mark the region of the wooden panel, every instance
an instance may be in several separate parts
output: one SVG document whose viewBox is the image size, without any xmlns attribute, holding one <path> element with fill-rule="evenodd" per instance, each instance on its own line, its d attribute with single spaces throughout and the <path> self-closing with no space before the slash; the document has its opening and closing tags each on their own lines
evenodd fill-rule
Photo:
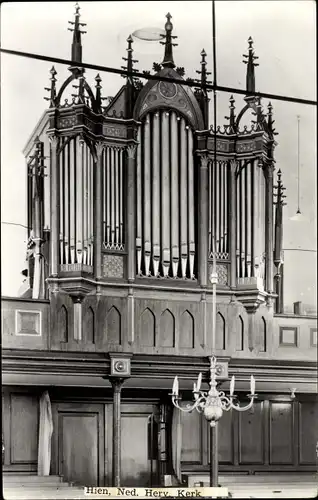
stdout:
<svg viewBox="0 0 318 500">
<path fill-rule="evenodd" d="M 122 475 L 121 486 L 152 486 L 154 481 L 157 470 L 157 464 L 156 460 L 151 460 L 151 451 L 152 445 L 157 436 L 155 431 L 151 436 L 151 417 L 157 409 L 151 405 L 124 405 L 122 407 L 121 438 L 121 458 Z"/>
<path fill-rule="evenodd" d="M 156 344 L 156 324 L 155 317 L 152 311 L 147 307 L 142 313 L 140 317 L 139 326 L 139 335 L 140 345 L 154 347 Z"/>
<path fill-rule="evenodd" d="M 264 463 L 264 402 L 255 402 L 252 408 L 246 412 L 242 412 L 238 414 L 239 424 L 239 464 L 260 464 Z"/>
<path fill-rule="evenodd" d="M 181 461 L 184 462 L 196 463 L 198 464 L 202 463 L 202 454 L 203 438 L 202 434 L 203 430 L 203 418 L 195 409 L 193 412 L 189 413 L 182 414 L 182 442 Z M 205 419 L 204 423 L 206 423 Z"/>
<path fill-rule="evenodd" d="M 221 350 L 226 349 L 226 328 L 225 319 L 221 312 L 217 312 L 216 323 L 216 349 L 220 349 Z"/>
<path fill-rule="evenodd" d="M 108 342 L 114 344 L 121 345 L 121 315 L 118 309 L 113 305 L 108 311 L 106 317 L 106 331 Z"/>
<path fill-rule="evenodd" d="M 303 465 L 306 464 L 316 464 L 317 458 L 316 451 L 316 447 L 318 440 L 318 402 L 310 401 L 312 402 L 300 402 L 299 405 L 299 463 Z"/>
<path fill-rule="evenodd" d="M 88 307 L 85 318 L 84 317 L 85 322 L 85 326 L 86 342 L 94 344 L 95 342 L 95 314 L 92 308 L 93 307 Z"/>
<path fill-rule="evenodd" d="M 159 335 L 159 340 L 158 345 L 161 347 L 175 347 L 175 320 L 174 316 L 170 310 L 166 309 L 160 316 Z"/>
<path fill-rule="evenodd" d="M 270 402 L 270 459 L 270 464 L 293 464 L 293 448 L 294 444 L 293 429 L 293 407 L 292 403 L 286 402 Z"/>
<path fill-rule="evenodd" d="M 182 313 L 181 317 L 180 326 L 179 343 L 179 347 L 184 348 L 195 348 L 194 340 L 195 336 L 194 331 L 194 319 L 191 313 L 187 310 Z"/>
<path fill-rule="evenodd" d="M 53 468 L 59 474 L 63 475 L 65 481 L 69 481 L 81 485 L 104 485 L 104 414 L 102 405 L 72 404 L 61 403 L 54 406 L 54 452 L 57 462 Z"/>
<path fill-rule="evenodd" d="M 36 397 L 22 394 L 11 394 L 11 421 L 10 425 L 11 445 L 11 464 L 28 463 L 33 463 L 37 462 L 38 446 L 38 398 Z"/>
</svg>

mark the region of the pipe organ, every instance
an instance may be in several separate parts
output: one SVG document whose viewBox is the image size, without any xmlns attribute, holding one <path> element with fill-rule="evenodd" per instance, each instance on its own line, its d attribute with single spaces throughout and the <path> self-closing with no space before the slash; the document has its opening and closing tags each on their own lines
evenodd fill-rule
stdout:
<svg viewBox="0 0 318 500">
<path fill-rule="evenodd" d="M 229 259 L 229 214 L 228 210 L 229 204 L 229 176 L 230 174 L 228 162 L 216 160 L 216 165 L 212 160 L 209 164 L 209 221 L 208 225 L 209 237 L 209 256 L 212 257 L 214 251 L 216 254 L 216 259 L 225 260 Z"/>
<path fill-rule="evenodd" d="M 197 213 L 195 205 L 196 180 L 194 175 L 193 132 L 186 120 L 174 111 L 168 111 L 159 110 L 148 114 L 143 120 L 138 132 L 137 176 L 136 183 L 137 205 L 136 243 L 137 259 L 137 274 L 141 276 L 188 279 L 195 278 L 196 256 L 195 219 Z"/>
<path fill-rule="evenodd" d="M 59 155 L 59 185 L 60 191 L 59 195 L 60 203 L 59 225 L 60 231 L 60 265 L 63 270 L 72 269 L 74 265 L 93 266 L 93 226 L 94 178 L 94 160 L 89 147 L 87 143 L 77 135 L 68 139 L 63 137 Z"/>
<path fill-rule="evenodd" d="M 103 245 L 106 250 L 124 250 L 124 203 L 123 199 L 124 195 L 124 169 L 123 165 L 124 159 L 124 152 L 123 148 L 110 145 L 104 148 L 102 160 L 102 213 L 103 241 Z"/>
<path fill-rule="evenodd" d="M 263 171 L 257 160 L 249 161 L 240 160 L 238 164 L 236 179 L 236 218 L 237 222 L 236 233 L 236 266 L 238 279 L 255 277 L 264 280 L 265 276 L 265 179 Z"/>
</svg>

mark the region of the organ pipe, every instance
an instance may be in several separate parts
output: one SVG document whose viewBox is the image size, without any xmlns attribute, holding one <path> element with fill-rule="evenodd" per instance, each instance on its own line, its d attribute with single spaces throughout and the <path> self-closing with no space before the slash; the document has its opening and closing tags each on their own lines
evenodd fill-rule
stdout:
<svg viewBox="0 0 318 500">
<path fill-rule="evenodd" d="M 162 139 L 161 143 L 162 171 L 162 188 L 161 192 L 162 200 L 162 262 L 164 277 L 168 277 L 170 265 L 170 175 L 169 168 L 170 164 L 169 153 L 169 115 L 165 111 L 162 115 Z"/>
<path fill-rule="evenodd" d="M 145 212 L 144 223 L 144 243 L 145 265 L 145 273 L 147 277 L 150 273 L 150 266 L 151 244 L 151 229 L 150 206 L 151 198 L 150 175 L 151 162 L 150 139 L 150 124 L 149 119 L 145 122 L 144 137 L 145 144 L 144 157 L 144 208 Z"/>
<path fill-rule="evenodd" d="M 119 205 L 119 243 L 121 247 L 123 244 L 123 230 L 124 226 L 123 213 L 123 164 L 123 151 L 124 150 L 120 149 L 119 154 Z"/>
<path fill-rule="evenodd" d="M 137 275 L 141 275 L 142 251 L 142 183 L 141 178 L 142 160 L 141 151 L 142 144 L 141 137 L 141 128 L 138 129 L 137 139 L 139 144 L 137 152 L 137 174 L 136 191 L 137 213 L 136 241 L 137 261 Z"/>
<path fill-rule="evenodd" d="M 159 113 L 156 113 L 153 117 L 153 146 L 152 153 L 153 151 L 152 164 L 153 165 L 152 172 L 152 235 L 153 247 L 152 251 L 153 255 L 153 262 L 154 276 L 158 276 L 159 272 L 160 256 L 160 223 L 159 225 L 160 217 L 160 151 L 159 147 L 160 143 L 160 122 Z"/>
<path fill-rule="evenodd" d="M 77 137 L 65 142 L 59 156 L 60 168 L 60 206 L 59 215 L 60 237 L 60 264 L 64 265 L 79 264 L 93 266 L 93 241 L 92 228 L 94 212 L 93 211 L 93 202 L 94 198 L 93 189 L 93 181 L 94 171 L 92 157 L 89 147 Z"/>
<path fill-rule="evenodd" d="M 75 177 L 75 157 L 74 144 L 74 140 L 71 140 L 69 144 L 70 148 L 70 252 L 71 264 L 75 264 L 75 206 L 74 206 L 76 194 L 75 189 L 76 184 Z"/>
<path fill-rule="evenodd" d="M 177 113 L 158 110 L 154 113 L 150 113 L 145 117 L 139 133 L 140 147 L 137 157 L 137 216 L 136 235 L 137 271 L 139 275 L 168 277 L 175 278 L 194 278 L 196 244 L 195 240 L 194 221 L 195 214 L 194 189 L 193 133 L 184 118 L 178 117 Z"/>
<path fill-rule="evenodd" d="M 180 141 L 181 163 L 180 181 L 181 191 L 181 232 L 181 270 L 182 278 L 186 278 L 186 273 L 188 257 L 188 250 L 187 227 L 187 207 L 188 203 L 187 182 L 187 155 L 186 136 L 185 121 L 182 117 L 181 122 Z"/>
<path fill-rule="evenodd" d="M 81 264 L 83 257 L 83 148 L 83 142 L 78 139 L 76 142 L 76 177 L 77 181 L 76 190 L 76 237 L 77 243 L 76 247 L 77 253 L 77 262 Z"/>
<path fill-rule="evenodd" d="M 179 198 L 178 175 L 178 127 L 176 114 L 172 112 L 170 125 L 171 127 L 171 215 L 172 213 L 171 222 L 171 238 L 172 260 L 172 271 L 173 277 L 177 277 L 179 258 L 179 247 L 178 243 L 179 237 Z M 189 165 L 189 172 L 193 173 L 193 166 Z"/>
<path fill-rule="evenodd" d="M 189 211 L 188 215 L 189 233 L 189 239 L 190 273 L 190 277 L 193 278 L 194 276 L 194 270 L 195 248 L 195 244 L 194 221 L 194 193 L 193 189 L 194 183 L 194 175 L 193 152 L 193 138 L 192 134 L 188 132 L 188 203 Z"/>
</svg>

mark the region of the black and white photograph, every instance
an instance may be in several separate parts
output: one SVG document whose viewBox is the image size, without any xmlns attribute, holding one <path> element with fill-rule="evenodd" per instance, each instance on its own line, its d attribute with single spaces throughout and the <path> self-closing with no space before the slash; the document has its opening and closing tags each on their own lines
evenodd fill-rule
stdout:
<svg viewBox="0 0 318 500">
<path fill-rule="evenodd" d="M 317 54 L 316 2 L 309 0 L 131 1 L 100 1 L 2 2 L 1 7 L 1 291 L 2 479 L 4 500 L 191 497 L 220 498 L 314 498 L 318 497 L 317 230 Z"/>
</svg>

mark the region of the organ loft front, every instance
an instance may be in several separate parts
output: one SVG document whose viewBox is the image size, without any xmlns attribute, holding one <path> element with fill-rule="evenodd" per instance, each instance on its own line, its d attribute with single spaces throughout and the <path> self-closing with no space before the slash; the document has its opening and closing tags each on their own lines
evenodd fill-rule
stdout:
<svg viewBox="0 0 318 500">
<path fill-rule="evenodd" d="M 290 399 L 290 386 L 297 382 L 310 393 L 315 355 L 308 343 L 298 354 L 304 363 L 297 365 L 294 352 L 280 344 L 280 325 L 292 322 L 283 315 L 282 211 L 285 197 L 281 171 L 275 167 L 274 151 L 276 144 L 272 104 L 254 95 L 256 57 L 252 38 L 248 39 L 245 57 L 247 94 L 239 106 L 230 95 L 225 125 L 214 128 L 209 121 L 213 108 L 206 88 L 211 74 L 205 49 L 200 52 L 195 73 L 175 64 L 173 49 L 177 42 L 170 13 L 166 17 L 162 62 L 154 62 L 151 79 L 142 81 L 133 74 L 138 70 L 133 36 L 128 36 L 122 69 L 129 72 L 115 96 L 107 98 L 109 73 L 93 75 L 82 67 L 83 24 L 78 6 L 70 28 L 72 32 L 71 61 L 68 78 L 61 82 L 57 70 L 52 66 L 46 91 L 47 106 L 24 150 L 27 165 L 28 233 L 27 257 L 29 287 L 18 306 L 16 325 L 22 324 L 29 309 L 28 319 L 42 334 L 5 339 L 9 363 L 15 346 L 20 350 L 20 361 L 31 380 L 23 401 L 32 414 L 40 399 L 38 380 L 44 373 L 52 408 L 52 456 L 49 471 L 79 484 L 111 485 L 114 478 L 114 457 L 113 398 L 121 389 L 121 481 L 123 485 L 161 485 L 164 474 L 176 474 L 178 455 L 183 473 L 208 470 L 208 427 L 200 415 L 187 415 L 182 422 L 182 450 L 176 451 L 175 419 L 169 394 L 173 376 L 180 375 L 185 392 L 190 390 L 189 382 L 201 371 L 208 382 L 209 358 L 212 353 L 212 262 L 216 262 L 217 284 L 215 355 L 224 363 L 227 375 L 221 379 L 226 388 L 229 376 L 237 373 L 242 397 L 248 392 L 249 374 L 254 373 L 260 396 L 247 420 L 230 413 L 220 421 L 220 471 L 273 471 L 279 467 L 295 471 L 313 470 L 315 459 L 293 416 L 302 411 L 305 434 L 313 411 L 317 413 L 317 403 Z M 39 462 L 32 450 L 23 467 L 33 470 Z M 297 458 L 290 444 L 296 438 L 303 451 Z M 20 468 L 6 454 L 7 468 Z M 286 436 L 283 447 L 278 446 L 275 436 Z M 87 454 L 93 458 L 88 467 L 84 459 Z"/>
</svg>

